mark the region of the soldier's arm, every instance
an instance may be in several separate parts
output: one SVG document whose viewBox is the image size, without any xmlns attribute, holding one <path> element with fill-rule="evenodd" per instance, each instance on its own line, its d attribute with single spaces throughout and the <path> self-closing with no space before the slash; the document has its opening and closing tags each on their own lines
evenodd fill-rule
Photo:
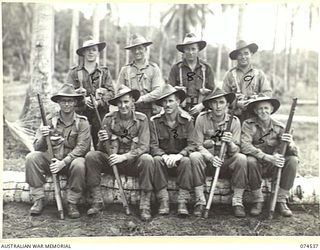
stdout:
<svg viewBox="0 0 320 250">
<path fill-rule="evenodd" d="M 116 86 L 115 91 L 117 93 L 120 87 L 120 86 L 125 85 L 126 85 L 125 77 L 126 67 L 122 67 L 119 74 L 118 78 L 116 82 Z M 130 87 L 129 85 L 128 87 Z"/>
<path fill-rule="evenodd" d="M 194 146 L 192 145 L 192 141 L 191 137 L 194 130 L 193 120 L 192 119 L 189 123 L 188 121 L 187 129 L 187 133 L 188 137 L 187 142 L 188 140 L 188 145 L 178 154 L 180 154 L 184 156 L 188 156 L 193 150 L 194 152 Z"/>
<path fill-rule="evenodd" d="M 111 117 L 107 115 L 109 114 L 111 113 L 109 113 L 106 115 L 105 116 L 102 121 L 101 128 L 99 129 L 103 130 L 107 130 L 106 131 L 109 137 L 110 138 L 112 134 L 111 126 L 110 125 L 110 121 Z M 97 149 L 98 151 L 105 152 L 105 150 L 104 145 L 103 147 L 104 142 L 102 142 L 98 139 Z"/>
<path fill-rule="evenodd" d="M 157 65 L 153 65 L 155 66 L 152 66 L 154 70 L 153 74 L 153 78 L 151 80 L 151 92 L 139 97 L 139 102 L 151 102 L 157 100 L 162 94 L 162 89 L 164 85 L 164 83 L 161 72 L 158 66 Z"/>
<path fill-rule="evenodd" d="M 137 147 L 124 154 L 124 155 L 128 161 L 129 161 L 140 156 L 144 153 L 148 152 L 150 147 L 150 136 L 149 125 L 147 117 L 146 117 L 142 120 L 140 120 L 140 125 L 138 135 L 138 143 Z"/>
<path fill-rule="evenodd" d="M 75 89 L 79 88 L 80 86 L 78 80 L 77 82 L 76 72 L 73 67 L 72 69 L 70 69 L 67 75 L 66 82 L 68 84 L 69 84 L 73 85 Z"/>
<path fill-rule="evenodd" d="M 168 81 L 168 84 L 172 84 L 170 85 L 175 86 L 179 84 L 176 81 L 176 76 L 178 73 L 178 69 L 176 65 L 175 66 L 174 64 L 170 70 Z"/>
<path fill-rule="evenodd" d="M 191 137 L 191 144 L 195 150 L 199 151 L 200 153 L 204 155 L 209 154 L 210 156 L 210 152 L 207 149 L 203 147 L 204 138 L 203 129 L 204 122 L 203 118 L 200 113 L 200 115 L 197 117 L 194 130 Z"/>
<path fill-rule="evenodd" d="M 289 143 L 287 147 L 286 154 L 284 155 L 289 156 L 298 156 L 298 148 L 294 142 L 292 138 L 292 142 L 290 144 Z M 284 128 L 281 128 L 280 131 L 278 138 L 279 138 L 279 146 L 276 148 L 275 153 L 279 153 L 280 155 L 281 151 L 281 147 L 280 149 L 281 141 L 281 137 L 284 132 Z"/>
<path fill-rule="evenodd" d="M 208 84 L 207 88 L 211 89 L 212 91 L 215 87 L 214 76 L 213 71 L 210 65 L 207 65 L 207 72 Z"/>
<path fill-rule="evenodd" d="M 63 160 L 65 163 L 67 165 L 72 162 L 75 158 L 80 157 L 85 157 L 86 153 L 89 152 L 91 143 L 90 128 L 88 121 L 84 119 L 80 119 L 82 120 L 79 123 L 79 134 L 78 134 L 76 146 L 74 148 Z"/>
<path fill-rule="evenodd" d="M 228 154 L 231 155 L 232 155 L 240 151 L 240 147 L 241 129 L 241 125 L 239 119 L 236 117 L 234 117 L 232 122 L 231 129 L 230 128 L 232 135 L 232 141 L 228 146 Z"/>
<path fill-rule="evenodd" d="M 47 145 L 46 140 L 42 135 L 40 129 L 38 129 L 36 133 L 34 143 L 33 141 L 33 146 L 35 150 L 36 151 L 40 151 L 45 152 L 47 149 Z"/>
<path fill-rule="evenodd" d="M 260 70 L 259 73 L 260 77 L 259 78 L 260 88 L 260 92 L 270 97 L 272 96 L 272 89 L 269 81 L 263 71 Z"/>
<path fill-rule="evenodd" d="M 256 128 L 246 121 L 244 121 L 242 125 L 241 140 L 241 152 L 247 155 L 251 155 L 259 159 L 263 159 L 264 158 L 266 154 L 260 149 L 254 146 L 253 143 L 253 136 L 255 132 L 254 129 Z"/>
<path fill-rule="evenodd" d="M 109 106 L 108 101 L 113 98 L 115 94 L 115 90 L 113 85 L 112 78 L 110 71 L 107 68 L 106 70 L 105 68 L 101 86 L 106 89 L 106 94 L 105 92 L 102 96 L 102 99 L 98 101 L 99 105 L 99 106 L 106 107 L 106 108 Z"/>
<path fill-rule="evenodd" d="M 231 93 L 232 91 L 232 89 L 230 85 L 231 84 L 230 82 L 230 78 L 229 80 L 230 75 L 229 70 L 225 75 L 223 79 L 222 90 L 227 93 Z"/>
<path fill-rule="evenodd" d="M 161 156 L 165 154 L 164 150 L 159 147 L 159 142 L 157 133 L 156 126 L 155 122 L 151 119 L 150 124 L 149 122 L 150 130 L 150 152 L 152 156 Z"/>
</svg>

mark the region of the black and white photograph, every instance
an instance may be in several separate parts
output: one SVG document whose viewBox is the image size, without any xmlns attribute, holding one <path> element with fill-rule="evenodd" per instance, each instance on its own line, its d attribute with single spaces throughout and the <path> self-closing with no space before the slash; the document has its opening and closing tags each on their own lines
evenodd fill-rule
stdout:
<svg viewBox="0 0 320 250">
<path fill-rule="evenodd" d="M 162 2 L 56 2 L 1 2 L 2 26 L 3 152 L 2 189 L 2 239 L 55 239 L 81 237 L 89 242 L 94 239 L 151 238 L 150 236 L 248 236 L 254 240 L 262 236 L 320 236 L 318 113 L 320 3 L 315 1 L 261 2 L 224 3 L 217 1 L 198 4 L 189 4 Z M 302 240 L 297 242 L 296 248 L 319 248 L 319 238 L 304 246 Z M 41 248 L 71 248 L 67 245 L 48 245 Z"/>
</svg>

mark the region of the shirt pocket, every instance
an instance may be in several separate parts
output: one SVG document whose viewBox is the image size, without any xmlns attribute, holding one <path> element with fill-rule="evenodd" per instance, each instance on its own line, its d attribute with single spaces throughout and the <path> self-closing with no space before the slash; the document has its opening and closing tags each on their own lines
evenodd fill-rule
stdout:
<svg viewBox="0 0 320 250">
<path fill-rule="evenodd" d="M 66 146 L 70 148 L 74 148 L 77 142 L 78 134 L 78 132 L 74 130 L 71 130 L 68 135 L 66 139 L 67 139 L 66 142 Z"/>
</svg>

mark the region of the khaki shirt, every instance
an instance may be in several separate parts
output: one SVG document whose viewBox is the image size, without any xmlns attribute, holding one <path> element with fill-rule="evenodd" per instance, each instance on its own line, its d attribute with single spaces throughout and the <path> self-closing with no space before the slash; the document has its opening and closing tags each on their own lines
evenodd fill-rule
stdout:
<svg viewBox="0 0 320 250">
<path fill-rule="evenodd" d="M 187 96 L 190 98 L 195 98 L 198 100 L 199 96 L 199 90 L 202 88 L 204 80 L 204 87 L 208 89 L 213 90 L 215 87 L 214 79 L 214 75 L 212 69 L 210 65 L 204 61 L 198 58 L 196 67 L 193 72 L 185 60 L 179 62 L 173 65 L 170 71 L 169 76 L 168 83 L 174 86 L 182 86 L 186 87 Z"/>
<path fill-rule="evenodd" d="M 227 124 L 231 116 L 228 114 L 225 115 L 225 119 L 221 122 L 217 123 L 215 120 L 211 110 L 208 111 L 205 111 L 200 113 L 196 120 L 195 127 L 194 131 L 192 135 L 192 141 L 194 146 L 196 146 L 197 150 L 202 153 L 210 153 L 203 145 L 205 141 L 210 140 L 214 141 L 214 149 L 213 151 L 215 156 L 218 156 L 220 151 L 221 145 L 222 143 L 221 138 L 223 134 L 227 127 Z M 237 146 L 233 148 L 227 147 L 227 152 L 229 156 L 230 156 L 239 151 L 240 141 L 241 127 L 239 119 L 234 115 L 230 130 L 232 134 L 232 140 L 235 144 Z"/>
<path fill-rule="evenodd" d="M 112 78 L 109 69 L 106 67 L 101 67 L 97 65 L 95 69 L 91 74 L 86 70 L 84 66 L 78 66 L 74 67 L 68 72 L 67 79 L 67 83 L 72 84 L 76 90 L 83 86 L 87 91 L 87 97 L 91 94 L 96 95 L 96 91 L 98 88 L 102 88 L 106 90 L 101 100 L 98 101 L 99 105 L 99 109 L 103 109 L 107 111 L 108 109 L 108 101 L 114 97 L 115 92 L 114 87 L 112 82 Z M 85 109 L 85 105 L 82 106 L 79 111 L 82 111 L 82 109 Z M 79 74 L 82 75 L 79 80 Z M 82 81 L 80 80 L 82 76 Z"/>
<path fill-rule="evenodd" d="M 117 84 L 117 89 L 119 89 L 121 85 L 125 85 L 132 89 L 138 89 L 141 95 L 140 98 L 141 102 L 148 103 L 152 102 L 156 100 L 161 96 L 164 83 L 161 72 L 157 64 L 150 62 L 146 61 L 145 65 L 139 69 L 135 63 L 133 62 L 121 68 L 118 79 Z"/>
<path fill-rule="evenodd" d="M 271 97 L 272 95 L 272 90 L 270 84 L 262 70 L 256 69 L 251 67 L 247 72 L 243 72 L 240 68 L 234 67 L 226 73 L 223 82 L 223 90 L 227 93 L 242 93 L 247 99 L 253 95 L 257 95 L 261 93 Z"/>
<path fill-rule="evenodd" d="M 193 121 L 191 116 L 186 113 L 179 112 L 176 123 L 173 128 L 169 126 L 164 113 L 153 116 L 150 120 L 150 151 L 152 156 L 161 156 L 165 154 L 180 154 L 184 156 L 188 156 L 191 142 L 191 135 L 194 129 Z"/>
<path fill-rule="evenodd" d="M 247 155 L 255 156 L 257 159 L 261 159 L 267 154 L 280 153 L 281 136 L 284 132 L 285 125 L 271 118 L 271 122 L 269 127 L 264 130 L 260 124 L 258 117 L 253 117 L 244 121 L 242 126 L 241 141 L 241 152 Z M 294 144 L 290 144 L 287 149 L 286 155 L 298 155 L 297 148 Z"/>
<path fill-rule="evenodd" d="M 54 155 L 57 159 L 62 160 L 66 163 L 66 165 L 71 163 L 75 158 L 80 157 L 85 157 L 86 153 L 89 152 L 91 143 L 90 129 L 89 124 L 86 117 L 74 113 L 73 121 L 71 125 L 65 125 L 60 115 L 60 111 L 56 113 L 48 116 L 47 119 L 48 125 L 50 128 L 50 136 L 51 142 L 53 147 Z M 47 146 L 46 139 L 42 135 L 39 128 L 36 133 L 34 144 L 34 149 L 37 151 L 47 151 Z"/>
<path fill-rule="evenodd" d="M 132 119 L 128 120 L 122 120 L 118 111 L 107 113 L 102 122 L 102 128 L 106 130 L 109 136 L 114 135 L 119 141 L 119 149 L 118 153 L 125 155 L 128 161 L 131 161 L 136 159 L 144 153 L 149 151 L 150 142 L 150 138 L 149 125 L 148 120 L 145 114 L 138 112 L 134 112 Z M 98 146 L 99 150 L 103 151 L 103 144 L 99 141 Z"/>
</svg>

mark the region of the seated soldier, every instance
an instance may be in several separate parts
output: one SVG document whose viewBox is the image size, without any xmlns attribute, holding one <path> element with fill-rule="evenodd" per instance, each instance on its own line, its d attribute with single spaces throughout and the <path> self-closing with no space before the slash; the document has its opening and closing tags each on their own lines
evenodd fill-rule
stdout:
<svg viewBox="0 0 320 250">
<path fill-rule="evenodd" d="M 220 88 L 216 88 L 210 95 L 203 100 L 203 105 L 210 110 L 203 112 L 197 117 L 194 132 L 192 136 L 192 140 L 199 152 L 194 152 L 190 154 L 190 159 L 192 164 L 193 174 L 193 180 L 195 188 L 195 194 L 196 202 L 194 211 L 194 215 L 201 216 L 206 202 L 204 194 L 204 186 L 207 174 L 215 172 L 215 168 L 221 167 L 221 176 L 231 177 L 231 186 L 233 190 L 232 204 L 235 217 L 244 217 L 246 216 L 243 204 L 243 195 L 247 182 L 247 164 L 245 155 L 239 153 L 240 136 L 241 132 L 241 127 L 239 119 L 234 116 L 230 131 L 226 132 L 226 127 L 231 115 L 227 114 L 229 105 L 235 100 L 235 93 L 225 93 Z M 225 159 L 220 159 L 219 154 L 222 142 L 226 143 L 227 147 Z"/>
<path fill-rule="evenodd" d="M 280 102 L 276 99 L 271 98 L 261 94 L 257 99 L 248 104 L 247 111 L 254 117 L 245 120 L 242 126 L 241 143 L 241 152 L 247 155 L 248 169 L 248 177 L 249 185 L 252 191 L 253 199 L 254 204 L 250 212 L 253 215 L 259 215 L 262 211 L 264 201 L 261 186 L 263 175 L 272 175 L 274 180 L 276 177 L 277 168 L 282 168 L 282 172 L 279 191 L 277 199 L 277 206 L 282 216 L 288 217 L 292 216 L 291 210 L 287 207 L 286 200 L 289 195 L 289 190 L 292 188 L 296 174 L 296 171 L 299 163 L 297 149 L 292 140 L 292 135 L 284 132 L 284 125 L 273 119 L 270 115 L 276 112 L 280 106 Z M 279 147 L 282 140 L 289 143 L 285 156 L 279 154 Z"/>
<path fill-rule="evenodd" d="M 179 107 L 180 103 L 187 97 L 184 91 L 175 89 L 172 85 L 167 84 L 163 90 L 163 94 L 156 102 L 156 104 L 163 107 L 164 112 L 152 117 L 150 123 L 150 150 L 151 154 L 154 158 L 155 170 L 154 185 L 157 192 L 156 195 L 160 202 L 159 213 L 160 215 L 169 214 L 169 196 L 167 188 L 168 184 L 168 174 L 177 176 L 177 184 L 179 188 L 178 197 L 178 215 L 184 216 L 189 214 L 186 206 L 190 191 L 192 187 L 192 176 L 191 163 L 188 157 L 188 146 L 191 134 L 194 128 L 192 117 L 187 113 L 182 111 Z"/>
<path fill-rule="evenodd" d="M 34 147 L 35 151 L 30 153 L 26 157 L 26 181 L 30 186 L 31 197 L 35 201 L 30 210 L 30 215 L 40 215 L 44 206 L 44 185 L 46 180 L 44 175 L 48 175 L 60 173 L 68 175 L 68 189 L 67 193 L 68 209 L 68 215 L 72 218 L 76 218 L 81 217 L 76 205 L 81 197 L 83 189 L 85 185 L 85 155 L 90 149 L 90 131 L 89 124 L 86 117 L 76 114 L 75 109 L 76 105 L 83 100 L 83 95 L 76 93 L 72 85 L 66 84 L 61 87 L 58 93 L 52 96 L 51 100 L 59 104 L 60 108 L 59 112 L 47 116 L 48 126 L 41 125 L 36 134 L 36 138 L 34 142 Z M 53 148 L 54 158 L 50 159 L 47 150 L 46 136 L 50 136 Z"/>
<path fill-rule="evenodd" d="M 124 174 L 138 177 L 141 191 L 140 200 L 141 220 L 148 220 L 151 218 L 150 205 L 151 194 L 153 189 L 154 167 L 152 156 L 146 154 L 149 150 L 150 135 L 148 119 L 145 114 L 134 111 L 134 102 L 139 99 L 140 94 L 138 90 L 132 90 L 126 86 L 122 86 L 115 97 L 109 101 L 109 104 L 117 106 L 119 111 L 110 112 L 104 118 L 102 122 L 102 127 L 98 134 L 99 139 L 98 148 L 99 151 L 92 151 L 87 154 L 85 158 L 87 185 L 93 197 L 93 203 L 91 207 L 87 212 L 88 215 L 95 215 L 103 209 L 103 200 L 100 186 L 101 178 L 101 172 L 112 174 L 112 165 L 116 164 L 120 174 Z M 119 144 L 118 153 L 113 153 L 107 152 L 107 144 L 112 140 L 117 140 Z"/>
</svg>

